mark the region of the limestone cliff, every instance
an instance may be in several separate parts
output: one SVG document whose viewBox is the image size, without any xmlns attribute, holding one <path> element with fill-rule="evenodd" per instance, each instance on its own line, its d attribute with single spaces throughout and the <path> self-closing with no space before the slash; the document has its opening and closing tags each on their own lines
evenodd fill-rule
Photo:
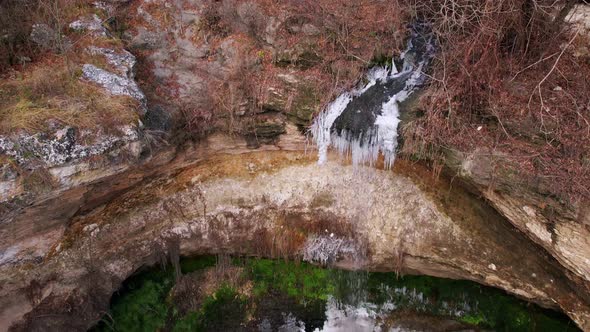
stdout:
<svg viewBox="0 0 590 332">
<path fill-rule="evenodd" d="M 584 330 L 590 330 L 590 211 L 582 201 L 567 202 L 550 193 L 546 181 L 535 188 L 518 184 L 509 173 L 499 177 L 494 167 L 499 152 L 482 148 L 462 151 L 455 148 L 420 151 L 410 147 L 411 132 L 421 129 L 413 122 L 423 110 L 411 99 L 403 106 L 400 127 L 404 135 L 393 170 L 385 170 L 381 157 L 373 168 L 356 168 L 346 159 L 330 153 L 326 165 L 316 165 L 316 154 L 306 132 L 312 120 L 334 97 L 359 83 L 365 70 L 400 54 L 406 29 L 395 21 L 371 20 L 375 17 L 393 17 L 392 9 L 377 0 L 355 5 L 344 1 L 293 2 L 251 1 L 112 1 L 84 5 L 70 16 L 63 33 L 35 24 L 31 38 L 50 53 L 59 39 L 59 50 L 68 55 L 22 68 L 22 76 L 2 77 L 0 92 L 8 97 L 1 103 L 0 162 L 0 331 L 82 331 L 93 325 L 107 308 L 110 296 L 135 270 L 158 261 L 177 245 L 182 255 L 226 253 L 255 256 L 301 258 L 320 264 L 333 264 L 344 268 L 421 274 L 471 280 L 496 287 L 543 306 L 564 311 Z M 40 80 L 40 69 L 58 73 L 67 83 L 58 90 L 49 89 L 53 79 Z"/>
</svg>

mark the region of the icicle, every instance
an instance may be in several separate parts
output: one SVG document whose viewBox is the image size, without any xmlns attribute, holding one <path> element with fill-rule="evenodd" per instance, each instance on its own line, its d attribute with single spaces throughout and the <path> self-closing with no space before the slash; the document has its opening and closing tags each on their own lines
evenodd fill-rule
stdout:
<svg viewBox="0 0 590 332">
<path fill-rule="evenodd" d="M 384 156 L 385 168 L 389 169 L 392 167 L 395 160 L 395 156 L 397 145 L 397 128 L 400 121 L 399 118 L 399 112 L 397 96 L 395 94 L 389 101 L 383 104 L 382 109 L 382 114 L 378 116 L 375 122 L 375 126 L 378 128 L 377 135 L 379 141 L 378 144 Z"/>
<path fill-rule="evenodd" d="M 321 113 L 312 125 L 311 130 L 312 135 L 314 138 L 318 147 L 318 164 L 324 164 L 327 160 L 327 151 L 330 144 L 331 128 L 334 122 L 343 111 L 352 99 L 351 93 L 345 93 L 341 95 L 327 107 L 325 111 Z"/>
</svg>

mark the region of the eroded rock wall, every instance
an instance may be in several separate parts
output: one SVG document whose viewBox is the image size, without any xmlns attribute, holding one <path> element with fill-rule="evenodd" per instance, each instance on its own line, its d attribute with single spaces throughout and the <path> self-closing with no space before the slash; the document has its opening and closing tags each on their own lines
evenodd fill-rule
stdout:
<svg viewBox="0 0 590 332">
<path fill-rule="evenodd" d="M 425 169 L 400 161 L 395 172 L 376 170 L 359 170 L 333 161 L 323 166 L 316 165 L 313 157 L 300 152 L 267 151 L 259 153 L 211 155 L 195 164 L 165 176 L 157 176 L 86 215 L 74 218 L 43 261 L 1 265 L 3 329 L 11 325 L 17 330 L 35 330 L 50 327 L 61 330 L 79 330 L 92 325 L 107 307 L 110 295 L 129 275 L 142 266 L 160 260 L 171 244 L 178 243 L 181 254 L 226 253 L 273 257 L 306 257 L 311 260 L 328 261 L 338 266 L 371 270 L 423 273 L 437 276 L 468 279 L 501 288 L 544 306 L 562 309 L 586 329 L 590 315 L 588 302 L 565 275 L 559 264 L 541 251 L 494 211 L 460 189 L 427 181 Z"/>
<path fill-rule="evenodd" d="M 449 168 L 460 171 L 464 180 L 472 185 L 470 193 L 445 181 L 431 182 L 432 172 L 400 160 L 393 173 L 380 170 L 357 170 L 334 159 L 322 168 L 315 165 L 315 155 L 301 133 L 329 94 L 315 70 L 330 56 L 313 46 L 322 41 L 322 27 L 312 18 L 282 10 L 267 12 L 256 5 L 257 1 L 241 1 L 235 26 L 225 32 L 210 29 L 225 29 L 213 20 L 223 8 L 216 7 L 212 18 L 210 1 L 136 1 L 128 3 L 130 28 L 122 35 L 131 51 L 139 58 L 154 88 L 145 82 L 135 83 L 132 56 L 122 49 L 87 49 L 102 54 L 106 62 L 104 69 L 85 66 L 84 78 L 103 88 L 136 97 L 148 119 L 156 117 L 154 109 L 166 114 L 216 104 L 224 112 L 211 127 L 227 132 L 233 120 L 240 124 L 232 137 L 214 133 L 180 154 L 171 147 L 154 152 L 152 158 L 136 164 L 143 143 L 140 124 L 134 125 L 133 134 L 114 145 L 131 150 L 131 161 L 122 159 L 119 149 L 108 147 L 97 154 L 105 159 L 67 158 L 48 168 L 64 185 L 3 215 L 0 227 L 0 330 L 83 330 L 95 323 L 107 308 L 110 296 L 129 275 L 144 265 L 154 263 L 165 256 L 171 243 L 179 243 L 182 254 L 225 253 L 279 257 L 299 257 L 343 267 L 416 273 L 472 280 L 503 289 L 544 306 L 562 309 L 584 329 L 590 329 L 588 212 L 582 205 L 573 210 L 547 203 L 547 199 L 535 193 L 500 190 L 489 174 L 490 161 L 479 155 L 448 158 Z M 341 73 L 350 61 L 332 57 L 327 70 L 338 78 L 341 87 L 352 84 L 359 73 Z M 91 15 L 74 24 L 73 29 L 84 29 L 103 37 L 111 33 Z M 258 94 L 248 94 L 235 82 L 249 74 L 261 79 Z M 257 13 L 267 15 L 263 24 L 250 31 L 246 22 Z M 4 180 L 14 181 L 13 172 L 3 167 L 0 189 L 8 188 Z M 347 50 L 360 55 L 361 44 L 351 43 Z M 161 105 L 145 104 L 145 89 L 149 99 Z M 491 207 L 471 194 L 485 196 Z M 227 108 L 218 102 L 227 97 Z"/>
</svg>

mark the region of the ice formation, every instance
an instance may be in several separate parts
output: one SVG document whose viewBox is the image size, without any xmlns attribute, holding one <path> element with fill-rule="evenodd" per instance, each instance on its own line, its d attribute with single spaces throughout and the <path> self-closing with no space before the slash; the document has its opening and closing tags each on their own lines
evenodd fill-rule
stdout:
<svg viewBox="0 0 590 332">
<path fill-rule="evenodd" d="M 394 163 L 397 145 L 397 129 L 399 122 L 399 103 L 405 100 L 423 83 L 425 76 L 423 70 L 429 61 L 433 52 L 433 46 L 430 40 L 415 32 L 409 42 L 406 50 L 401 54 L 400 58 L 403 62 L 402 70 L 398 71 L 393 60 L 391 67 L 383 67 L 373 68 L 366 76 L 367 83 L 349 92 L 345 92 L 328 105 L 324 111 L 317 117 L 311 127 L 311 134 L 318 147 L 318 163 L 323 165 L 327 160 L 327 153 L 330 146 L 334 148 L 342 155 L 351 156 L 353 165 L 373 165 L 378 158 L 380 153 L 384 156 L 385 168 L 391 168 Z M 380 105 L 376 105 L 376 109 L 358 109 L 352 106 L 352 101 L 362 96 L 370 90 L 370 95 L 366 96 L 371 101 L 372 96 L 376 96 L 373 101 L 385 100 Z M 336 130 L 334 124 L 345 111 L 353 114 L 348 116 L 355 121 L 355 130 L 344 129 Z M 372 123 L 358 124 L 365 119 L 371 119 Z M 371 112 L 374 114 L 360 114 L 363 112 Z M 389 92 L 387 96 L 382 95 Z"/>
<path fill-rule="evenodd" d="M 321 236 L 312 236 L 308 238 L 304 246 L 303 255 L 303 260 L 310 262 L 314 262 L 326 265 L 330 264 L 338 260 L 338 258 L 347 257 L 357 260 L 359 259 L 362 251 L 359 246 L 355 241 L 341 237 L 327 236 L 319 235 Z"/>
</svg>

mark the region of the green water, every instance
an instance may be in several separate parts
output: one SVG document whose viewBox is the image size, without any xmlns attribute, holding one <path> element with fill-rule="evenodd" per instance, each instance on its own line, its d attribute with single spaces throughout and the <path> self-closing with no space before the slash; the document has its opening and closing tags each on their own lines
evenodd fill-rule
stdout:
<svg viewBox="0 0 590 332">
<path fill-rule="evenodd" d="M 305 331 L 321 330 L 327 320 L 327 311 L 347 309 L 349 314 L 360 308 L 374 314 L 368 321 L 383 327 L 391 327 L 399 317 L 413 317 L 427 326 L 431 318 L 451 320 L 465 328 L 470 328 L 500 331 L 578 331 L 573 322 L 560 313 L 542 309 L 534 305 L 517 299 L 501 291 L 471 282 L 421 276 L 398 277 L 392 273 L 373 273 L 345 271 L 321 268 L 309 264 L 263 259 L 234 259 L 228 264 L 236 269 L 227 274 L 240 282 L 229 282 L 222 277 L 216 278 L 212 289 L 187 310 L 185 305 L 194 299 L 174 298 L 175 274 L 171 267 L 164 268 L 154 267 L 145 270 L 128 279 L 119 292 L 112 296 L 110 312 L 91 330 L 96 331 L 258 331 L 265 328 L 275 331 L 288 320 L 294 326 L 305 326 Z M 201 287 L 204 273 L 216 268 L 216 257 L 207 256 L 181 260 L 181 269 L 186 278 L 193 278 L 195 287 Z M 342 324 L 357 324 L 354 320 Z"/>
</svg>

